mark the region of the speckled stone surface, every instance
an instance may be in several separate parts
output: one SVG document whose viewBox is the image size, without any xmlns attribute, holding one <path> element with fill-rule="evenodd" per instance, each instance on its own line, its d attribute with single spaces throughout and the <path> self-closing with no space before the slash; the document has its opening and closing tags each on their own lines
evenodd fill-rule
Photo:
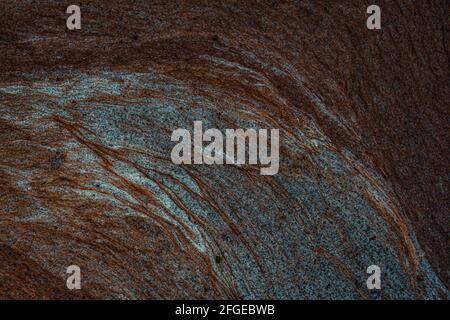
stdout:
<svg viewBox="0 0 450 320">
<path fill-rule="evenodd" d="M 32 298 L 37 299 L 99 298 L 142 299 L 207 298 L 292 299 L 444 299 L 449 298 L 448 113 L 449 95 L 448 1 L 375 1 L 382 9 L 382 31 L 366 29 L 366 8 L 374 1 L 130 1 L 78 1 L 82 14 L 82 30 L 68 31 L 65 11 L 70 1 L 0 1 L 0 299 Z M 206 128 L 280 128 L 280 171 L 274 176 L 260 176 L 258 166 L 175 165 L 170 160 L 172 130 L 191 127 L 200 119 Z M 82 290 L 66 289 L 66 267 L 77 264 L 82 269 Z M 382 272 L 382 290 L 369 291 L 366 286 L 367 266 L 379 265 Z"/>
</svg>

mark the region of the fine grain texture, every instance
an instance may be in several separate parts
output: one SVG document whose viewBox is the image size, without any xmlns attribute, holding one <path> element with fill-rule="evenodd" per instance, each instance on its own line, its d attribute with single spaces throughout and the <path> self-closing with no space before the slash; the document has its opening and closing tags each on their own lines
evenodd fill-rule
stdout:
<svg viewBox="0 0 450 320">
<path fill-rule="evenodd" d="M 0 299 L 188 299 L 432 299 L 449 299 L 449 185 L 449 2 L 440 0 L 418 1 L 376 0 L 382 11 L 382 30 L 366 29 L 367 8 L 373 1 L 358 0 L 346 1 L 138 1 L 134 0 L 78 1 L 82 14 L 82 30 L 66 29 L 66 9 L 72 1 L 34 0 L 0 1 Z M 192 130 L 194 121 L 203 121 L 204 128 L 231 128 L 280 129 L 280 171 L 274 176 L 261 176 L 256 165 L 173 165 L 171 132 L 179 127 Z M 381 266 L 383 290 L 368 290 L 366 268 L 371 265 Z M 66 268 L 71 265 L 81 266 L 82 290 L 68 290 Z"/>
</svg>

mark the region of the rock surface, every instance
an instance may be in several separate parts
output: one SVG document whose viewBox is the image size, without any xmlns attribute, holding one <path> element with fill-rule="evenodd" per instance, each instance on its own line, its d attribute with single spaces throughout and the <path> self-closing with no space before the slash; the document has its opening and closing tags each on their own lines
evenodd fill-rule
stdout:
<svg viewBox="0 0 450 320">
<path fill-rule="evenodd" d="M 450 103 L 448 33 L 449 6 L 447 1 L 377 1 L 382 10 L 382 30 L 375 31 L 366 29 L 368 1 L 155 1 L 79 1 L 82 14 L 82 30 L 68 31 L 66 25 L 68 1 L 17 1 L 2 1 L 0 13 L 0 298 L 52 299 L 85 298 L 161 299 L 165 298 L 366 299 L 449 298 L 448 107 Z M 171 132 L 177 128 L 191 128 L 197 119 L 209 128 L 280 128 L 280 172 L 274 176 L 261 176 L 256 166 L 181 166 L 171 163 Z M 366 289 L 367 267 L 374 264 L 382 269 L 382 291 Z M 82 290 L 66 289 L 67 266 L 78 265 L 82 271 Z"/>
</svg>

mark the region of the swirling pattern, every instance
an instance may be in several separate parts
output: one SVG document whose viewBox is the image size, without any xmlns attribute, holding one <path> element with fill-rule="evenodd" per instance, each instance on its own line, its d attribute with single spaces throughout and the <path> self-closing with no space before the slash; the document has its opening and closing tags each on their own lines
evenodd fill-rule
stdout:
<svg viewBox="0 0 450 320">
<path fill-rule="evenodd" d="M 0 298 L 15 299 L 172 299 L 176 298 L 321 299 L 447 299 L 449 295 L 448 145 L 449 65 L 448 38 L 448 4 L 444 1 L 378 1 L 383 10 L 383 30 L 370 32 L 365 26 L 367 1 L 129 1 L 81 1 L 82 30 L 69 31 L 65 27 L 67 1 L 19 1 L 1 2 L 0 31 Z M 170 159 L 172 130 L 193 127 L 194 121 L 203 121 L 204 128 L 280 128 L 280 171 L 275 176 L 261 176 L 256 165 L 174 165 Z M 366 289 L 366 268 L 374 263 L 382 269 L 382 291 Z M 82 269 L 82 290 L 66 289 L 67 266 L 76 264 Z"/>
</svg>

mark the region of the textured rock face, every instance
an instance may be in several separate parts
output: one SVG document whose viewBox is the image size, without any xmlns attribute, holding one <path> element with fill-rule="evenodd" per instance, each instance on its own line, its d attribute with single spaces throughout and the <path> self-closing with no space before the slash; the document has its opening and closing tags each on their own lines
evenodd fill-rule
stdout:
<svg viewBox="0 0 450 320">
<path fill-rule="evenodd" d="M 0 298 L 157 298 L 353 298 L 357 299 L 449 298 L 448 135 L 449 75 L 448 30 L 448 1 L 377 1 L 382 10 L 382 31 L 370 31 L 365 26 L 369 1 L 228 2 L 210 1 L 193 2 L 113 1 L 81 1 L 82 30 L 68 31 L 65 25 L 65 1 L 3 1 L 0 15 Z M 276 176 L 260 176 L 258 166 L 182 166 L 171 163 L 171 132 L 177 128 L 191 128 L 197 119 L 207 128 L 280 128 L 280 170 Z M 382 291 L 366 290 L 367 267 L 374 264 L 382 269 Z M 66 289 L 67 266 L 78 265 L 82 271 L 82 291 Z"/>
</svg>

